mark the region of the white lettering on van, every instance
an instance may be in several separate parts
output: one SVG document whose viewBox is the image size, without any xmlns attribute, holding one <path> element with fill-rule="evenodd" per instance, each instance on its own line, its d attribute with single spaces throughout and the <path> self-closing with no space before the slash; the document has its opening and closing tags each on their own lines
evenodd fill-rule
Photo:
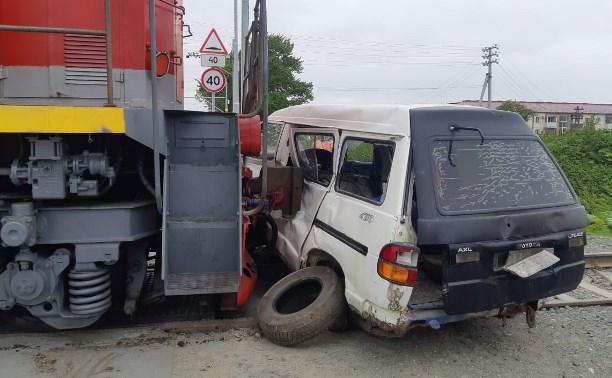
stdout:
<svg viewBox="0 0 612 378">
<path fill-rule="evenodd" d="M 572 233 L 568 235 L 569 240 L 570 239 L 574 238 L 583 237 L 584 233 L 582 232 L 575 232 L 577 233 Z"/>
<path fill-rule="evenodd" d="M 528 242 L 526 243 L 518 244 L 517 249 L 523 249 L 536 248 L 541 247 L 541 243 L 539 242 Z"/>
<path fill-rule="evenodd" d="M 458 249 L 458 253 L 465 252 L 472 252 L 472 251 L 471 247 L 463 247 Z"/>
</svg>

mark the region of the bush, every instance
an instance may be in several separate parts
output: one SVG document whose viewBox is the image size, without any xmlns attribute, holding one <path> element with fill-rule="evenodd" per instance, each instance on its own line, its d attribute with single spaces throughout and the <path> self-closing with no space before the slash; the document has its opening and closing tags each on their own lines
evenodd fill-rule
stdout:
<svg viewBox="0 0 612 378">
<path fill-rule="evenodd" d="M 540 136 L 559 163 L 588 212 L 592 214 L 599 212 L 612 210 L 612 132 L 588 128 L 557 135 L 548 134 Z"/>
<path fill-rule="evenodd" d="M 558 135 L 547 134 L 540 136 L 562 168 L 579 197 L 582 204 L 587 210 L 589 214 L 589 226 L 586 232 L 609 236 L 612 229 L 612 132 L 590 128 L 585 128 Z"/>
<path fill-rule="evenodd" d="M 592 224 L 587 227 L 587 233 L 594 233 L 599 234 L 606 231 L 607 228 L 604 221 L 603 220 L 598 218 Z"/>
</svg>

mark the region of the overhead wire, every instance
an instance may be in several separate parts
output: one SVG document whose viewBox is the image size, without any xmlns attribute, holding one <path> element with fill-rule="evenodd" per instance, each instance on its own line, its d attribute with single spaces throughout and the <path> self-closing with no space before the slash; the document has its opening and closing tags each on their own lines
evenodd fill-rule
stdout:
<svg viewBox="0 0 612 378">
<path fill-rule="evenodd" d="M 521 76 L 527 81 L 536 89 L 542 94 L 546 97 L 547 97 L 555 101 L 559 102 L 560 100 L 551 95 L 546 92 L 545 92 L 537 85 L 521 72 L 515 64 L 504 54 L 502 54 L 504 61 L 506 61 L 515 69 L 517 73 Z"/>
<path fill-rule="evenodd" d="M 447 95 L 453 91 L 454 89 L 458 88 L 458 84 L 460 84 L 466 81 L 472 77 L 476 72 L 478 72 L 479 65 L 476 65 L 473 69 L 469 71 L 463 76 L 454 81 L 451 85 L 447 86 L 440 91 L 437 95 L 438 96 L 442 97 Z M 480 85 L 476 85 L 473 87 L 477 88 L 481 86 Z"/>
<path fill-rule="evenodd" d="M 450 87 L 457 86 L 473 76 L 476 71 L 477 73 L 480 64 L 476 64 L 471 68 L 459 75 L 454 79 L 448 80 L 445 82 L 449 82 L 449 85 L 440 85 L 439 90 L 429 94 L 426 97 L 417 99 L 417 102 L 422 103 L 429 102 L 434 98 L 440 96 L 440 97 L 450 92 L 452 88 L 448 88 Z M 467 65 L 463 68 L 469 67 L 471 65 Z"/>
<path fill-rule="evenodd" d="M 506 88 L 514 93 L 519 99 L 522 98 L 525 100 L 529 100 L 530 99 L 530 95 L 524 91 L 522 89 L 512 82 L 512 80 L 509 76 L 505 76 L 508 74 L 502 74 L 503 71 L 498 71 L 498 75 L 493 76 L 496 77 L 504 84 L 505 84 Z"/>
<path fill-rule="evenodd" d="M 434 93 L 441 88 L 443 88 L 445 85 L 461 75 L 465 70 L 469 68 L 471 64 L 475 63 L 478 58 L 479 57 L 475 58 L 471 61 L 471 62 L 464 66 L 458 71 L 456 73 L 452 75 L 446 80 L 439 85 L 431 92 L 427 93 L 423 96 L 419 97 L 416 101 L 418 102 L 424 100 L 422 99 L 427 99 L 435 97 Z"/>
<path fill-rule="evenodd" d="M 316 87 L 317 90 L 326 91 L 360 91 L 364 92 L 371 91 L 412 91 L 427 90 L 438 89 L 434 87 L 349 87 L 345 88 L 331 87 Z M 455 88 L 475 88 L 479 86 L 456 86 Z"/>
<path fill-rule="evenodd" d="M 408 68 L 415 69 L 429 67 L 445 67 L 462 66 L 460 70 L 436 87 L 315 87 L 315 91 L 349 91 L 362 92 L 385 91 L 431 91 L 425 94 L 426 99 L 445 94 L 455 89 L 462 88 L 476 88 L 480 85 L 460 85 L 468 79 L 477 71 L 480 64 L 475 61 L 480 58 L 480 46 L 443 45 L 360 41 L 336 38 L 295 35 L 288 35 L 294 44 L 295 52 L 301 55 L 319 54 L 314 57 L 301 59 L 303 65 L 310 66 L 373 68 L 389 69 L 394 68 Z M 211 27 L 214 25 L 204 22 L 186 20 L 187 23 Z M 215 25 L 215 29 L 233 31 L 233 27 Z M 318 59 L 319 55 L 323 57 L 332 56 L 336 59 Z M 188 42 L 187 45 L 200 46 L 195 42 Z M 194 33 L 196 37 L 201 34 L 195 28 Z M 383 57 L 384 61 L 373 59 Z M 358 61 L 353 58 L 364 58 Z M 204 39 L 206 33 L 201 33 Z"/>
<path fill-rule="evenodd" d="M 462 50 L 478 50 L 479 53 L 482 46 L 456 45 L 446 45 L 424 44 L 393 42 L 394 43 L 375 41 L 362 41 L 345 39 L 328 37 L 312 36 L 307 36 L 295 34 L 285 35 L 291 39 L 299 39 L 323 42 L 324 43 L 341 43 L 345 44 L 348 43 L 360 46 L 366 45 L 375 46 L 385 46 L 389 47 L 394 46 L 407 46 L 431 50 L 432 48 Z M 206 26 L 215 27 L 215 29 L 222 29 L 230 31 L 233 31 L 233 27 L 213 24 L 205 22 L 192 20 L 186 20 L 186 23 Z"/>
<path fill-rule="evenodd" d="M 536 94 L 529 88 L 522 83 L 512 72 L 510 72 L 504 68 L 504 67 L 500 62 L 499 67 L 508 77 L 510 79 L 519 87 L 526 93 L 527 93 L 532 97 L 538 101 L 542 101 L 540 97 Z"/>
</svg>

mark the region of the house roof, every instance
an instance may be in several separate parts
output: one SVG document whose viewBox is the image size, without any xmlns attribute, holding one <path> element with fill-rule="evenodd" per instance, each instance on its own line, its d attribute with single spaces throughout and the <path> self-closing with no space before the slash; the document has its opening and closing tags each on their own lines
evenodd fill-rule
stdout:
<svg viewBox="0 0 612 378">
<path fill-rule="evenodd" d="M 575 109 L 577 106 L 584 109 L 580 112 L 584 114 L 612 114 L 612 104 L 602 104 L 580 103 L 552 102 L 540 102 L 518 101 L 517 102 L 539 113 L 565 113 L 570 114 L 575 113 Z M 478 106 L 479 102 L 478 100 L 464 100 L 455 104 L 464 105 Z M 501 105 L 504 101 L 491 101 L 492 108 L 496 108 Z M 486 107 L 487 106 L 487 102 L 483 101 L 481 106 Z"/>
</svg>

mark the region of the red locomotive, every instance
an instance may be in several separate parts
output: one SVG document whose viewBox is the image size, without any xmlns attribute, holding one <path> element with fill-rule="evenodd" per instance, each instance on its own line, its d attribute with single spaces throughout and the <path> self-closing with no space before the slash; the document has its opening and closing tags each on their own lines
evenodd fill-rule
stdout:
<svg viewBox="0 0 612 378">
<path fill-rule="evenodd" d="M 209 113 L 182 111 L 183 93 L 182 46 L 185 10 L 181 0 L 36 0 L 19 2 L 0 0 L 0 311 L 25 310 L 51 326 L 62 329 L 89 326 L 112 308 L 132 316 L 140 305 L 175 296 L 199 296 L 214 304 L 220 297 L 224 307 L 238 307 L 247 299 L 256 278 L 254 267 L 246 251 L 244 234 L 249 221 L 243 214 L 239 118 L 236 113 Z M 248 148 L 259 153 L 259 124 L 245 123 L 256 129 Z"/>
</svg>

